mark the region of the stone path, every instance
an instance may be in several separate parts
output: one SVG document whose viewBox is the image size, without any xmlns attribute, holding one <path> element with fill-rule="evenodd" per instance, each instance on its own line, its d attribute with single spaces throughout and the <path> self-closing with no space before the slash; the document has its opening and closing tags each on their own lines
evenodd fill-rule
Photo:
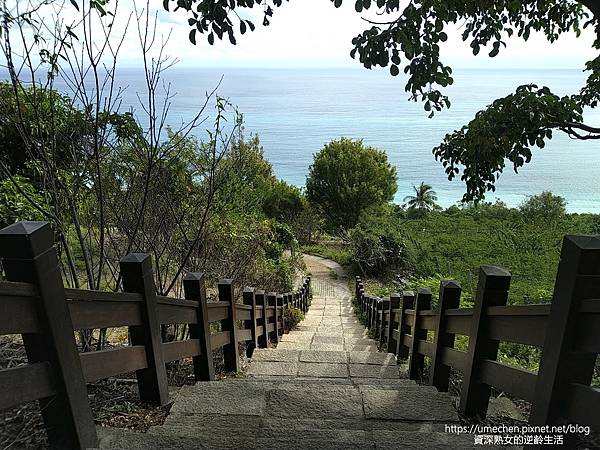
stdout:
<svg viewBox="0 0 600 450">
<path fill-rule="evenodd" d="M 255 350 L 246 378 L 238 378 L 225 381 L 202 383 L 181 388 L 164 426 L 154 428 L 143 434 L 119 430 L 101 430 L 101 447 L 106 448 L 156 449 L 238 449 L 461 449 L 473 447 L 473 437 L 444 433 L 444 424 L 457 424 L 458 417 L 447 394 L 438 393 L 434 387 L 420 386 L 405 378 L 406 368 L 397 364 L 394 355 L 378 352 L 377 347 L 353 314 L 348 283 L 341 268 L 331 261 L 307 255 L 306 262 L 312 276 L 313 300 L 305 319 L 296 330 L 284 335 L 276 348 Z M 332 278 L 331 271 L 335 272 L 337 279 Z"/>
</svg>

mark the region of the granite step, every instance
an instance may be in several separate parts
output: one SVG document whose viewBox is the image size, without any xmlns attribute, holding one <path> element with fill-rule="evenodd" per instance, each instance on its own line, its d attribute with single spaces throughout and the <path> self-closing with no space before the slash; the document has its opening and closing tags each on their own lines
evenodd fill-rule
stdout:
<svg viewBox="0 0 600 450">
<path fill-rule="evenodd" d="M 341 430 L 330 433 L 319 430 L 301 429 L 297 430 L 282 428 L 276 431 L 274 436 L 253 435 L 251 430 L 232 426 L 227 429 L 225 435 L 198 432 L 186 434 L 186 430 L 173 430 L 176 434 L 166 433 L 160 434 L 150 433 L 138 433 L 122 429 L 102 428 L 98 430 L 101 449 L 156 450 L 172 449 L 177 450 L 208 449 L 222 450 L 245 449 L 279 450 L 283 448 L 293 450 L 387 449 L 408 450 L 420 449 L 424 450 L 469 449 L 482 449 L 481 445 L 475 447 L 473 435 L 457 435 L 436 431 L 396 431 L 378 430 L 374 431 L 352 430 Z M 500 447 L 486 446 L 486 448 L 494 449 Z"/>
</svg>

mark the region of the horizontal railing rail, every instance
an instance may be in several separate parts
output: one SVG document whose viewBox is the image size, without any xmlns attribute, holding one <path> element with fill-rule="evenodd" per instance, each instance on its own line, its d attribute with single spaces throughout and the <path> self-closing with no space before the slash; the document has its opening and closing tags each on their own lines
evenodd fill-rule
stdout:
<svg viewBox="0 0 600 450">
<path fill-rule="evenodd" d="M 141 400 L 163 405 L 169 402 L 166 363 L 192 357 L 195 381 L 215 380 L 213 351 L 222 350 L 225 371 L 239 371 L 238 343 L 246 342 L 248 354 L 255 348 L 278 342 L 280 335 L 290 330 L 284 315 L 288 308 L 294 307 L 306 312 L 309 306 L 310 278 L 306 278 L 297 292 L 282 294 L 268 293 L 250 288 L 244 289 L 242 303 L 236 303 L 232 279 L 223 279 L 218 282 L 218 302 L 207 302 L 204 276 L 197 273 L 188 273 L 183 280 L 185 299 L 156 296 L 150 256 L 143 254 L 129 254 L 121 260 L 120 267 L 124 292 L 109 292 L 64 288 L 58 259 L 49 225 L 42 222 L 21 222 L 0 230 L 0 254 L 7 281 L 0 282 L 0 335 L 21 334 L 29 364 L 0 370 L 0 408 L 8 408 L 38 399 L 51 446 L 58 448 L 92 448 L 97 446 L 96 432 L 88 400 L 86 384 L 125 373 L 135 372 Z M 74 331 L 127 326 L 130 345 L 103 350 L 80 353 L 74 336 Z M 160 326 L 186 324 L 189 328 L 189 339 L 163 342 Z"/>
<path fill-rule="evenodd" d="M 600 391 L 591 386 L 596 357 L 600 348 L 600 238 L 586 236 L 566 236 L 563 243 L 552 303 L 532 305 L 507 305 L 511 273 L 494 266 L 481 267 L 473 308 L 460 308 L 461 288 L 456 281 L 443 281 L 440 286 L 437 309 L 431 309 L 431 290 L 419 288 L 416 293 L 407 291 L 383 299 L 368 295 L 360 277 L 356 277 L 355 296 L 357 307 L 369 327 L 388 351 L 409 362 L 409 378 L 417 380 L 424 378 L 424 357 L 431 358 L 427 382 L 441 391 L 448 391 L 451 367 L 463 373 L 459 411 L 467 417 L 485 417 L 492 387 L 532 403 L 529 422 L 534 425 L 550 425 L 567 422 L 596 427 L 600 424 Z M 538 373 L 497 361 L 500 341 L 538 347 L 542 350 Z M 456 336 L 468 336 L 468 351 L 455 348 Z"/>
</svg>

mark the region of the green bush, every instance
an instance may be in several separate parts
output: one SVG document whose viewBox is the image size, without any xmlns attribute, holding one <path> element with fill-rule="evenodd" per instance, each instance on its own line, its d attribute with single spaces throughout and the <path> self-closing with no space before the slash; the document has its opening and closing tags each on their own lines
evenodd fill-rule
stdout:
<svg viewBox="0 0 600 450">
<path fill-rule="evenodd" d="M 24 220 L 42 220 L 44 217 L 39 210 L 32 205 L 31 200 L 42 207 L 45 207 L 45 201 L 42 196 L 25 177 L 15 176 L 12 181 L 9 179 L 0 180 L 0 229 L 13 223 Z"/>
<path fill-rule="evenodd" d="M 306 191 L 308 200 L 319 207 L 327 220 L 327 226 L 332 230 L 342 229 L 348 230 L 356 225 L 360 216 L 366 209 L 390 202 L 397 190 L 396 169 L 389 163 L 385 152 L 365 145 L 359 140 L 342 138 L 330 142 L 314 156 L 314 162 L 310 167 L 306 182 Z"/>
<path fill-rule="evenodd" d="M 284 315 L 286 323 L 289 327 L 289 329 L 294 329 L 303 319 L 304 321 L 305 316 L 303 312 L 297 308 L 293 307 L 288 307 L 285 311 Z"/>
<path fill-rule="evenodd" d="M 566 202 L 564 198 L 559 196 L 554 195 L 549 191 L 544 191 L 541 194 L 530 196 L 519 208 L 524 218 L 529 221 L 535 222 L 546 221 L 555 222 L 563 218 L 566 213 Z"/>
<path fill-rule="evenodd" d="M 392 224 L 393 220 L 390 215 L 384 214 L 376 216 L 370 215 L 363 216 L 357 226 L 350 231 L 350 242 L 353 260 L 359 267 L 364 274 L 379 275 L 392 270 L 406 270 L 410 265 L 410 253 L 407 246 L 405 237 L 397 227 Z"/>
</svg>

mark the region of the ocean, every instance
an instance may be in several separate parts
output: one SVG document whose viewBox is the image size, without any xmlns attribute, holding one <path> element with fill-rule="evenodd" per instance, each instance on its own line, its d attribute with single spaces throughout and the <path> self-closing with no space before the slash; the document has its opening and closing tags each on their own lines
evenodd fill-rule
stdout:
<svg viewBox="0 0 600 450">
<path fill-rule="evenodd" d="M 246 133 L 257 133 L 277 176 L 294 185 L 303 186 L 314 154 L 332 139 L 344 136 L 363 140 L 365 144 L 385 150 L 391 163 L 397 167 L 398 187 L 395 202 L 402 203 L 404 197 L 412 193 L 412 186 L 423 181 L 433 186 L 438 195 L 440 205 L 447 207 L 460 202 L 466 186 L 458 179 L 449 182 L 440 163 L 434 160 L 431 150 L 449 133 L 467 123 L 475 113 L 497 98 L 513 92 L 517 86 L 531 82 L 549 87 L 558 95 L 578 92 L 587 75 L 580 70 L 530 70 L 454 69 L 454 85 L 446 90 L 452 102 L 451 108 L 428 118 L 420 103 L 410 102 L 404 90 L 404 79 L 390 77 L 388 70 L 340 69 L 192 69 L 175 67 L 166 73 L 166 79 L 178 95 L 173 99 L 168 122 L 174 126 L 193 117 L 204 98 L 205 92 L 213 89 L 223 77 L 218 93 L 231 101 L 244 115 Z M 566 198 L 569 212 L 600 212 L 600 147 L 595 141 L 575 141 L 557 131 L 544 149 L 534 149 L 532 162 L 516 173 L 508 166 L 497 184 L 496 192 L 489 193 L 486 199 L 493 202 L 498 197 L 510 206 L 516 206 L 529 196 L 547 190 Z M 140 109 L 137 93 L 143 92 L 142 73 L 133 69 L 121 69 L 118 74 L 119 84 L 126 88 L 123 98 L 123 108 Z M 586 110 L 586 123 L 599 124 L 600 112 Z"/>
</svg>

